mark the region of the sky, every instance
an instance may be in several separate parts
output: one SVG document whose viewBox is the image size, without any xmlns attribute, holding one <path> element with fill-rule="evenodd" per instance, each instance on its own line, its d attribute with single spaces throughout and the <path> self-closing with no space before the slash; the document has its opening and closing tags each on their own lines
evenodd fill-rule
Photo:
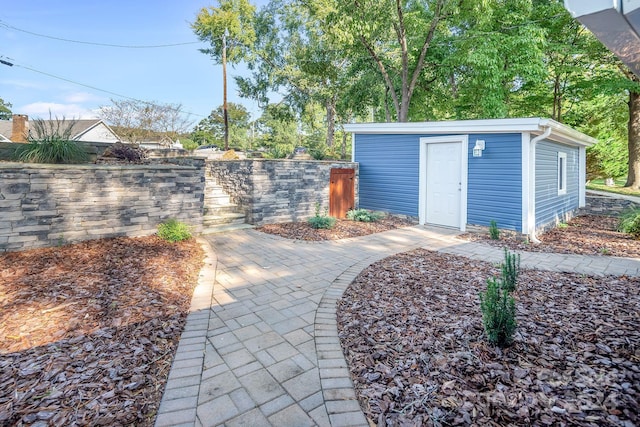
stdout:
<svg viewBox="0 0 640 427">
<path fill-rule="evenodd" d="M 0 10 L 0 60 L 14 65 L 0 64 L 0 98 L 12 104 L 11 110 L 15 114 L 25 114 L 31 117 L 49 118 L 49 111 L 54 116 L 79 119 L 97 117 L 96 110 L 101 106 L 109 106 L 112 99 L 134 98 L 138 100 L 182 105 L 184 111 L 192 113 L 190 118 L 195 124 L 222 103 L 222 69 L 198 49 L 208 46 L 198 41 L 190 26 L 202 8 L 217 4 L 217 0 L 113 0 L 108 2 L 95 0 L 13 0 L 5 2 Z M 228 101 L 242 103 L 256 119 L 261 113 L 257 103 L 239 97 L 232 76 L 247 74 L 246 69 L 241 65 L 229 69 Z M 186 43 L 178 46 L 155 48 L 122 48 L 57 40 L 63 39 L 94 43 L 131 46 L 151 46 Z M 266 4 L 267 0 L 252 0 L 257 7 Z"/>
</svg>

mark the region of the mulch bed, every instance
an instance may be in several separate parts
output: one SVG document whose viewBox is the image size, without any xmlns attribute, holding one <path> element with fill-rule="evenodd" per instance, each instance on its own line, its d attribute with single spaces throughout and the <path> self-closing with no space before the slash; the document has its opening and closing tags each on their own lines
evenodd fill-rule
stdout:
<svg viewBox="0 0 640 427">
<path fill-rule="evenodd" d="M 204 257 L 203 251 L 194 239 L 172 245 L 154 237 L 124 238 L 96 240 L 55 248 L 0 254 L 0 425 L 129 425 L 152 426 Z"/>
<path fill-rule="evenodd" d="M 590 255 L 598 255 L 640 258 L 640 241 L 630 235 L 616 231 L 619 223 L 618 218 L 606 216 L 586 215 L 576 217 L 570 220 L 565 227 L 558 227 L 536 237 L 542 242 L 538 244 L 523 241 L 522 237 L 502 232 L 499 240 L 492 240 L 487 233 L 467 233 L 458 237 L 466 240 L 477 241 L 499 247 L 507 247 L 513 250 L 537 252 L 547 252 Z"/>
<path fill-rule="evenodd" d="M 295 222 L 272 224 L 261 226 L 256 230 L 266 233 L 280 236 L 289 239 L 311 241 L 318 241 L 333 240 L 356 237 L 367 235 L 413 225 L 417 224 L 413 221 L 407 218 L 391 215 L 386 216 L 386 217 L 375 222 L 366 222 L 354 221 L 343 219 L 338 219 L 334 227 L 330 229 L 314 229 L 306 222 Z"/>
<path fill-rule="evenodd" d="M 571 274 L 523 270 L 515 293 L 518 328 L 512 346 L 502 350 L 487 343 L 484 337 L 478 293 L 486 288 L 486 278 L 498 274 L 497 266 L 457 256 L 418 250 L 386 258 L 364 270 L 350 286 L 338 304 L 339 333 L 362 408 L 372 424 L 380 426 L 461 425 L 536 425 L 629 426 L 640 425 L 640 279 L 625 277 L 593 277 Z"/>
</svg>

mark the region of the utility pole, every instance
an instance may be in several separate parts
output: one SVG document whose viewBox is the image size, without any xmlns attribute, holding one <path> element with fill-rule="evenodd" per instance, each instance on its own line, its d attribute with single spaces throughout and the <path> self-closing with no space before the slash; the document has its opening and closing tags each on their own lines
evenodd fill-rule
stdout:
<svg viewBox="0 0 640 427">
<path fill-rule="evenodd" d="M 224 141 L 225 151 L 229 150 L 229 126 L 228 119 L 227 96 L 227 81 L 226 58 L 226 53 L 227 49 L 226 42 L 226 35 L 227 31 L 226 28 L 222 36 L 222 57 L 223 79 L 223 109 L 224 131 Z"/>
</svg>

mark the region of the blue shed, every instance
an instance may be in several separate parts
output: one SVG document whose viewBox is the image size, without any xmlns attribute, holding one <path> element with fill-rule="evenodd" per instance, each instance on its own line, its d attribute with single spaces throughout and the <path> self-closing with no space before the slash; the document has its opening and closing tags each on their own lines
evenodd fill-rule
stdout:
<svg viewBox="0 0 640 427">
<path fill-rule="evenodd" d="M 345 129 L 354 134 L 352 160 L 359 163 L 359 207 L 417 217 L 420 223 L 451 227 L 464 231 L 471 225 L 488 226 L 494 219 L 500 228 L 513 230 L 528 235 L 535 241 L 536 231 L 565 220 L 585 204 L 586 162 L 586 148 L 597 140 L 553 120 L 537 118 L 515 118 L 411 123 L 366 123 L 345 125 Z"/>
</svg>

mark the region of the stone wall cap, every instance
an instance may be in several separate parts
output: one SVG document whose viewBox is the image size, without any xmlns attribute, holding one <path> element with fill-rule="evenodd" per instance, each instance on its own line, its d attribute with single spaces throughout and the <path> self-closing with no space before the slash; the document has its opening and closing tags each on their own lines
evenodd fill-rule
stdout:
<svg viewBox="0 0 640 427">
<path fill-rule="evenodd" d="M 172 169 L 191 170 L 201 169 L 195 166 L 160 163 L 123 165 L 95 164 L 49 164 L 33 163 L 11 162 L 4 162 L 0 161 L 0 169 L 39 169 L 62 170 L 141 170 L 168 170 Z"/>
</svg>

